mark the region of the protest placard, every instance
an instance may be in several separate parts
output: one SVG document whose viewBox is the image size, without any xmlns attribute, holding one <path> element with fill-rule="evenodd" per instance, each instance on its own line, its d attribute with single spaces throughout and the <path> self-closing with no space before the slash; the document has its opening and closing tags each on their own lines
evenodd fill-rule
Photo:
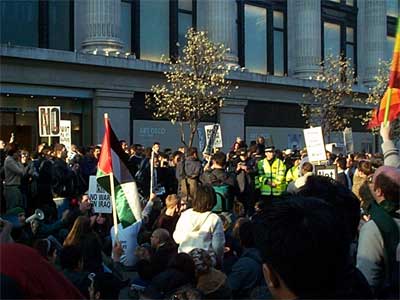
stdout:
<svg viewBox="0 0 400 300">
<path fill-rule="evenodd" d="M 64 144 L 64 145 L 69 152 L 71 149 L 72 140 L 71 139 L 71 121 L 69 120 L 60 120 L 60 144 Z"/>
<path fill-rule="evenodd" d="M 304 137 L 307 149 L 307 151 L 308 157 L 310 162 L 318 162 L 326 160 L 326 155 L 323 137 L 321 127 L 312 127 L 314 128 L 304 129 Z"/>
<path fill-rule="evenodd" d="M 55 137 L 60 135 L 60 118 L 61 114 L 59 106 L 38 106 L 39 132 L 39 137 Z"/>
<path fill-rule="evenodd" d="M 110 195 L 97 183 L 96 176 L 90 176 L 89 181 L 89 192 L 88 190 L 90 200 L 93 205 L 94 211 L 96 213 L 112 213 L 112 205 Z"/>
</svg>

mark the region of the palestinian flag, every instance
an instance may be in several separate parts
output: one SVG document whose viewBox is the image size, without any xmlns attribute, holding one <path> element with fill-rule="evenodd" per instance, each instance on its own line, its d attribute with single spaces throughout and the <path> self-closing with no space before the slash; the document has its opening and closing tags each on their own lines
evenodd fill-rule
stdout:
<svg viewBox="0 0 400 300">
<path fill-rule="evenodd" d="M 373 128 L 379 126 L 382 122 L 391 121 L 397 118 L 400 113 L 400 22 L 398 18 L 397 30 L 392 62 L 390 71 L 389 84 L 387 89 L 379 105 L 378 109 L 374 109 L 372 114 L 372 118 L 368 126 L 369 128 Z"/>
<path fill-rule="evenodd" d="M 115 134 L 111 127 L 109 119 L 105 116 L 105 130 L 101 152 L 99 159 L 96 177 L 99 184 L 101 186 L 111 195 L 110 182 L 110 173 L 113 173 L 115 195 L 116 211 L 120 222 L 124 228 L 132 224 L 140 219 L 141 212 L 138 189 L 132 175 L 127 167 L 128 155 L 123 151 Z"/>
</svg>

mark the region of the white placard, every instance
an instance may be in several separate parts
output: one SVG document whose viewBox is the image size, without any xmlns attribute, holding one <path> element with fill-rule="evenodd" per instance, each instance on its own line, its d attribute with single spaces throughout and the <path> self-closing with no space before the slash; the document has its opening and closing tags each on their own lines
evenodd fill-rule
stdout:
<svg viewBox="0 0 400 300">
<path fill-rule="evenodd" d="M 204 126 L 205 129 L 205 133 L 207 144 L 211 141 L 209 140 L 212 139 L 211 142 L 212 148 L 221 148 L 223 147 L 222 138 L 221 128 L 219 124 L 215 124 L 211 125 L 208 125 Z"/>
<path fill-rule="evenodd" d="M 343 134 L 344 143 L 346 150 L 347 154 L 354 153 L 354 143 L 353 139 L 352 128 L 348 128 L 347 126 L 343 132 Z"/>
<path fill-rule="evenodd" d="M 96 176 L 90 176 L 89 181 L 89 192 L 88 190 L 90 202 L 93 203 L 94 212 L 97 213 L 112 213 L 112 205 L 110 195 L 97 183 Z"/>
<path fill-rule="evenodd" d="M 326 155 L 322 131 L 321 127 L 313 127 L 315 128 L 304 129 L 304 137 L 307 149 L 307 151 L 308 157 L 310 162 L 315 162 L 322 161 L 326 160 Z"/>
<path fill-rule="evenodd" d="M 71 149 L 72 140 L 71 135 L 71 121 L 69 120 L 60 120 L 60 144 L 64 144 L 67 150 L 70 151 Z"/>
<path fill-rule="evenodd" d="M 336 165 L 328 166 L 319 165 L 315 166 L 316 171 L 316 175 L 320 176 L 329 177 L 335 180 L 336 180 L 337 176 L 337 169 Z"/>
<path fill-rule="evenodd" d="M 60 119 L 61 115 L 60 106 L 38 106 L 39 129 L 39 137 L 53 137 L 60 136 Z"/>
</svg>

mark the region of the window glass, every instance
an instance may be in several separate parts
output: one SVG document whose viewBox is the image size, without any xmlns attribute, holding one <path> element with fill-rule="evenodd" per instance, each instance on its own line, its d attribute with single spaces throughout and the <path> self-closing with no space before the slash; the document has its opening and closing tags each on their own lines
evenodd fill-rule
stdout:
<svg viewBox="0 0 400 300">
<path fill-rule="evenodd" d="M 346 27 L 346 41 L 349 42 L 354 42 L 354 29 L 350 27 Z"/>
<path fill-rule="evenodd" d="M 277 28 L 283 29 L 284 27 L 284 20 L 283 13 L 278 11 L 274 11 L 273 14 L 273 25 L 276 29 Z"/>
<path fill-rule="evenodd" d="M 178 0 L 178 8 L 181 9 L 189 11 L 192 11 L 192 0 Z"/>
<path fill-rule="evenodd" d="M 330 54 L 336 56 L 340 55 L 340 25 L 324 22 L 324 57 L 326 57 Z"/>
<path fill-rule="evenodd" d="M 350 6 L 354 6 L 354 0 L 346 0 L 346 5 Z"/>
<path fill-rule="evenodd" d="M 274 75 L 281 76 L 285 75 L 284 74 L 284 36 L 282 31 L 279 31 L 275 30 L 274 33 L 274 42 L 273 40 L 274 46 Z"/>
<path fill-rule="evenodd" d="M 399 5 L 399 0 L 386 0 L 386 4 L 387 14 L 388 16 L 397 17 L 398 17 L 398 13 L 400 4 Z"/>
<path fill-rule="evenodd" d="M 387 36 L 386 43 L 385 60 L 390 61 L 391 61 L 393 57 L 393 53 L 395 42 L 395 37 L 389 36 Z"/>
<path fill-rule="evenodd" d="M 140 58 L 146 60 L 161 61 L 161 55 L 169 56 L 169 1 L 149 0 L 142 0 L 140 4 Z"/>
<path fill-rule="evenodd" d="M 0 1 L 1 13 L 1 43 L 7 44 L 8 43 L 15 45 L 34 47 L 38 47 L 38 11 L 39 13 L 38 4 L 38 0 L 33 0 L 29 1 Z"/>
<path fill-rule="evenodd" d="M 263 8 L 245 4 L 245 66 L 249 71 L 259 73 L 266 74 L 267 70 L 267 34 L 266 30 L 267 14 L 267 10 Z"/>
<path fill-rule="evenodd" d="M 332 2 L 340 3 L 342 1 L 340 0 L 329 0 Z"/>
<path fill-rule="evenodd" d="M 70 50 L 70 4 L 69 0 L 51 0 L 48 2 L 49 12 L 49 49 Z"/>
<path fill-rule="evenodd" d="M 346 56 L 349 60 L 351 65 L 353 66 L 355 65 L 354 58 L 354 46 L 350 44 L 347 44 L 346 47 Z"/>
<path fill-rule="evenodd" d="M 183 13 L 178 13 L 178 25 L 179 27 L 178 32 L 179 52 L 181 55 L 183 47 L 186 45 L 186 40 L 185 35 L 190 27 L 192 27 L 192 16 L 191 14 Z"/>
<path fill-rule="evenodd" d="M 129 52 L 131 52 L 132 46 L 131 35 L 132 37 L 132 18 L 133 20 L 132 11 L 132 3 L 128 2 L 122 2 L 121 5 L 121 20 L 120 18 L 121 23 L 120 27 L 121 33 L 121 39 L 123 43 L 124 47 L 124 51 Z"/>
</svg>

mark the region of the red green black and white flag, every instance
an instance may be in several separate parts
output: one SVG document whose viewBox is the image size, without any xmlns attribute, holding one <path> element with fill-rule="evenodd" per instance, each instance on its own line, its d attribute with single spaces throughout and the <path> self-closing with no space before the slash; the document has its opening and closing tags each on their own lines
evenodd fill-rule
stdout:
<svg viewBox="0 0 400 300">
<path fill-rule="evenodd" d="M 121 147 L 118 139 L 111 127 L 109 119 L 105 117 L 105 130 L 101 152 L 99 159 L 96 177 L 99 184 L 101 186 L 111 195 L 110 180 L 110 175 L 112 172 L 114 179 L 114 183 L 116 210 L 119 220 L 123 227 L 126 227 L 140 219 L 141 211 L 138 189 L 132 175 L 127 167 L 127 163 L 128 157 Z"/>
</svg>

